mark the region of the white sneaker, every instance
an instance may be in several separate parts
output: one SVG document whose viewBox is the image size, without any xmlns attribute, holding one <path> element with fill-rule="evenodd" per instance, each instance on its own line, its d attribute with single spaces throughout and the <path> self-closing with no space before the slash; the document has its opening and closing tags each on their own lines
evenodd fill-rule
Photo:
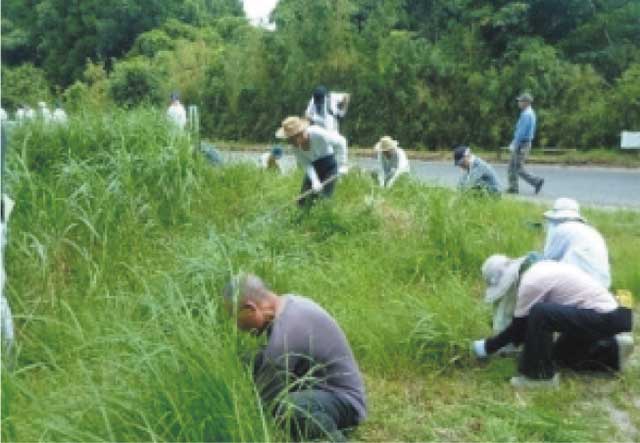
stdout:
<svg viewBox="0 0 640 443">
<path fill-rule="evenodd" d="M 560 374 L 556 373 L 551 379 L 532 379 L 527 377 L 523 375 L 515 376 L 511 378 L 510 382 L 513 387 L 517 389 L 555 389 L 559 387 L 560 378 Z"/>
<path fill-rule="evenodd" d="M 618 350 L 618 357 L 619 371 L 622 371 L 628 362 L 629 358 L 633 351 L 634 347 L 634 341 L 633 336 L 629 333 L 619 333 L 614 336 L 617 344 Z"/>
</svg>

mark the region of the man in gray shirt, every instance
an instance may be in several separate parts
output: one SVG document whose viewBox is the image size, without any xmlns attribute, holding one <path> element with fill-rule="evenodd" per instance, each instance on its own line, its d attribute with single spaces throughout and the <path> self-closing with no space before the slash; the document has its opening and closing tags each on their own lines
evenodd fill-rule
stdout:
<svg viewBox="0 0 640 443">
<path fill-rule="evenodd" d="M 498 195 L 500 192 L 501 185 L 493 168 L 488 164 L 477 156 L 473 155 L 469 147 L 464 145 L 458 145 L 454 151 L 454 164 L 466 171 L 461 177 L 458 183 L 458 189 L 463 190 L 481 190 L 493 195 Z"/>
<path fill-rule="evenodd" d="M 259 277 L 250 274 L 237 276 L 224 289 L 225 306 L 229 312 L 237 316 L 238 329 L 259 334 L 265 333 L 268 338 L 267 346 L 257 355 L 254 370 L 254 377 L 264 401 L 273 405 L 276 419 L 284 425 L 288 425 L 293 437 L 297 439 L 329 438 L 334 441 L 344 440 L 341 430 L 355 426 L 365 419 L 367 410 L 364 385 L 356 362 L 345 335 L 336 322 L 324 309 L 311 300 L 297 295 L 288 294 L 280 296 L 267 288 Z"/>
</svg>

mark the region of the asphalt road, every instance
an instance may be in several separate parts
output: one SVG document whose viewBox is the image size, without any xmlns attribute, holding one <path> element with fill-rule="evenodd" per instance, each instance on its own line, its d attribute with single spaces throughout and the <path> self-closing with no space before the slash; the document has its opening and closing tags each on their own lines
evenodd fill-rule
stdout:
<svg viewBox="0 0 640 443">
<path fill-rule="evenodd" d="M 520 180 L 520 196 L 527 199 L 536 200 L 547 203 L 559 197 L 569 197 L 575 199 L 585 206 L 599 206 L 640 210 L 640 169 L 538 165 L 527 165 L 527 169 L 545 179 L 545 183 L 539 195 L 534 195 L 532 187 Z M 411 174 L 424 181 L 454 188 L 461 173 L 460 169 L 453 166 L 452 162 L 439 162 L 410 160 Z M 257 161 L 258 154 L 224 152 L 223 156 L 234 161 Z M 367 170 L 375 169 L 378 165 L 374 158 L 351 158 L 351 163 Z M 497 173 L 505 188 L 507 183 L 507 164 L 494 164 Z M 295 167 L 294 157 L 286 155 L 281 162 L 285 170 Z"/>
</svg>

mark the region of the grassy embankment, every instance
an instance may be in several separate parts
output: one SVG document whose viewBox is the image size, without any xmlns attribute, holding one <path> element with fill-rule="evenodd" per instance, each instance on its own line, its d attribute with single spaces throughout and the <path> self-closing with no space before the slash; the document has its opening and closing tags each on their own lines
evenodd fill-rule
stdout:
<svg viewBox="0 0 640 443">
<path fill-rule="evenodd" d="M 544 150 L 538 147 L 534 147 L 527 161 L 531 163 L 557 165 L 590 166 L 620 167 L 627 168 L 640 168 L 640 150 L 601 149 L 579 150 L 574 149 Z M 408 147 L 406 151 L 410 159 L 432 161 L 451 161 L 451 150 L 444 149 L 442 150 L 430 151 Z M 232 150 L 258 152 L 265 152 L 270 145 L 251 142 L 238 142 L 221 140 L 213 143 L 224 150 Z M 499 157 L 496 150 L 474 149 L 475 153 L 491 163 L 508 163 L 510 154 L 507 148 L 503 148 Z M 350 155 L 369 157 L 375 155 L 374 149 L 355 145 L 349 147 Z"/>
<path fill-rule="evenodd" d="M 481 365 L 469 358 L 468 342 L 490 333 L 490 310 L 482 303 L 481 262 L 492 252 L 518 255 L 541 246 L 542 233 L 527 226 L 540 218 L 540 207 L 507 199 L 479 199 L 406 180 L 386 192 L 373 187 L 367 176 L 349 175 L 339 185 L 334 201 L 316 206 L 305 219 L 289 203 L 299 188 L 300 175 L 279 177 L 244 164 L 215 169 L 191 154 L 186 140 L 168 134 L 162 117 L 146 111 L 72 120 L 68 129 L 36 126 L 18 129 L 13 135 L 8 186 L 17 203 L 11 226 L 8 254 L 8 297 L 16 317 L 19 344 L 13 370 L 2 372 L 2 438 L 8 441 L 95 441 L 258 441 L 283 439 L 263 414 L 250 377 L 238 356 L 256 344 L 252 338 L 237 335 L 219 309 L 219 293 L 230 273 L 243 269 L 259 274 L 279 292 L 297 292 L 317 300 L 336 317 L 348 336 L 366 379 L 371 417 L 352 437 L 366 441 L 393 440 L 488 441 L 504 440 L 589 441 L 633 440 L 640 423 L 640 365 L 615 378 L 592 378 L 565 373 L 560 392 L 515 393 L 506 382 L 515 369 L 514 360 L 497 358 Z M 608 238 L 616 286 L 640 294 L 640 222 L 635 212 L 586 212 Z"/>
</svg>

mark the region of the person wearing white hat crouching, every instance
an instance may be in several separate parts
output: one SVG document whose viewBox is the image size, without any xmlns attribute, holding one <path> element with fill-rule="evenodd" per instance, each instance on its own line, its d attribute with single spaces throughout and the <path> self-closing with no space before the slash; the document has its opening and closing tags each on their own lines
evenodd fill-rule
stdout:
<svg viewBox="0 0 640 443">
<path fill-rule="evenodd" d="M 619 306 L 613 295 L 595 280 L 577 267 L 570 264 L 544 260 L 536 263 L 523 273 L 519 283 L 513 320 L 504 331 L 489 338 L 473 342 L 472 349 L 476 357 L 485 358 L 510 343 L 523 345 L 518 367 L 519 375 L 511 378 L 512 387 L 521 388 L 557 387 L 559 382 L 558 366 L 567 367 L 574 370 L 622 370 L 633 348 L 633 342 L 628 340 L 629 335 L 619 334 L 632 331 L 632 310 Z M 508 259 L 494 269 L 493 274 L 487 279 L 489 285 L 497 288 L 506 286 L 505 280 L 512 274 L 506 271 L 513 266 L 513 259 Z M 558 338 L 553 340 L 557 332 Z"/>
<path fill-rule="evenodd" d="M 551 210 L 545 212 L 547 235 L 543 253 L 544 259 L 558 261 L 575 265 L 591 276 L 607 289 L 611 286 L 610 266 L 607 246 L 601 234 L 593 227 L 587 223 L 580 213 L 580 207 L 575 200 L 568 198 L 558 198 Z"/>
<path fill-rule="evenodd" d="M 409 172 L 409 163 L 406 154 L 397 141 L 388 136 L 383 136 L 374 147 L 378 155 L 379 171 L 375 174 L 380 186 L 390 188 L 397 180 L 401 175 Z"/>
</svg>

